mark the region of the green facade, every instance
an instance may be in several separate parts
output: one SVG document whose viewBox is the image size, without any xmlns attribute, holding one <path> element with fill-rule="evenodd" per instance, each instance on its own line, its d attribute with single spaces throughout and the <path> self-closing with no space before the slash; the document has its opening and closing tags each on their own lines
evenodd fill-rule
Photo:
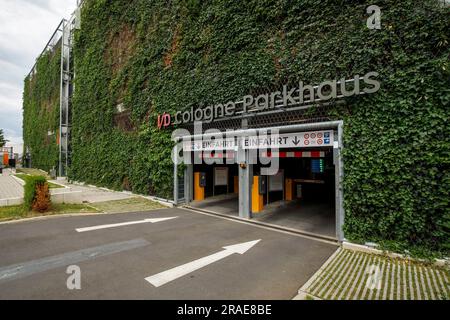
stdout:
<svg viewBox="0 0 450 320">
<path fill-rule="evenodd" d="M 170 130 L 159 130 L 156 125 L 158 114 L 235 100 L 260 89 L 301 80 L 310 84 L 378 71 L 381 88 L 376 94 L 348 98 L 343 106 L 328 107 L 325 116 L 328 120 L 344 120 L 344 172 L 345 237 L 354 241 L 373 241 L 395 250 L 409 249 L 415 254 L 449 254 L 449 161 L 450 146 L 448 125 L 450 92 L 449 35 L 450 26 L 449 9 L 439 5 L 439 1 L 405 1 L 383 0 L 376 3 L 381 9 L 381 30 L 368 29 L 366 8 L 374 3 L 370 1 L 255 0 L 237 1 L 87 0 L 82 11 L 81 30 L 76 31 L 74 55 L 76 77 L 72 111 L 72 162 L 69 174 L 72 179 L 109 187 L 171 198 L 173 190 Z M 33 122 L 24 121 L 24 133 L 32 131 Z"/>
<path fill-rule="evenodd" d="M 58 168 L 59 148 L 57 144 L 57 137 L 59 133 L 59 122 L 60 70 L 61 52 L 59 44 L 52 50 L 46 52 L 38 58 L 34 72 L 30 73 L 26 78 L 24 82 L 23 105 L 23 127 L 24 155 L 28 146 L 32 161 L 31 166 L 48 171 L 54 167 Z"/>
</svg>

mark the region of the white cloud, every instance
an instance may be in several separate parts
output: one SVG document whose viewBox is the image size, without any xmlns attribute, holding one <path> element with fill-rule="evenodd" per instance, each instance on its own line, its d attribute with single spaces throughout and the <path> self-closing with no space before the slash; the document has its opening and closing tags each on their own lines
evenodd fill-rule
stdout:
<svg viewBox="0 0 450 320">
<path fill-rule="evenodd" d="M 0 0 L 0 124 L 0 128 L 4 129 L 6 138 L 17 148 L 16 152 L 22 153 L 22 100 L 23 80 L 34 64 L 36 59 L 43 49 L 55 29 L 63 18 L 69 18 L 76 7 L 76 0 Z"/>
</svg>

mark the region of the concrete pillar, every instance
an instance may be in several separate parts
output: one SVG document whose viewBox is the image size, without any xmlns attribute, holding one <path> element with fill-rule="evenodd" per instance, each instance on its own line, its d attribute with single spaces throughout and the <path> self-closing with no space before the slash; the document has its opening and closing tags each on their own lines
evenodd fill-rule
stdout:
<svg viewBox="0 0 450 320">
<path fill-rule="evenodd" d="M 345 218 L 345 214 L 343 204 L 343 170 L 342 147 L 342 140 L 343 126 L 341 123 L 338 127 L 338 133 L 335 139 L 333 149 L 333 157 L 335 168 L 335 196 L 336 214 L 335 218 L 336 232 L 336 236 L 338 240 L 342 242 L 345 238 L 343 228 Z"/>
<path fill-rule="evenodd" d="M 239 217 L 249 219 L 252 217 L 251 212 L 251 192 L 252 184 L 251 179 L 253 176 L 253 165 L 247 163 L 246 167 L 239 166 L 239 182 L 240 186 L 239 191 Z"/>
<path fill-rule="evenodd" d="M 188 204 L 193 200 L 193 164 L 187 164 L 185 168 L 184 179 L 185 201 L 187 205 Z"/>
<path fill-rule="evenodd" d="M 173 160 L 174 169 L 173 172 L 173 196 L 174 204 L 177 205 L 178 205 L 179 201 L 178 188 L 178 165 L 174 159 Z M 177 146 L 175 146 L 174 149 L 174 154 L 177 155 Z"/>
<path fill-rule="evenodd" d="M 237 161 L 239 168 L 239 217 L 249 219 L 252 217 L 251 210 L 251 194 L 253 175 L 253 165 L 249 163 L 248 154 L 247 150 L 241 148 L 239 143 L 237 155 Z"/>
</svg>

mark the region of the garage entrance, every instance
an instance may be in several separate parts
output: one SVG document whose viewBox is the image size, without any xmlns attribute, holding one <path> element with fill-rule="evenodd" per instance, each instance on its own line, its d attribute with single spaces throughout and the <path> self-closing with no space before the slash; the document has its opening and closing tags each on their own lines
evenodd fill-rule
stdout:
<svg viewBox="0 0 450 320">
<path fill-rule="evenodd" d="M 186 201 L 188 206 L 212 212 L 251 220 L 255 222 L 331 239 L 343 240 L 342 228 L 344 217 L 342 202 L 342 163 L 340 155 L 342 132 L 342 121 L 315 124 L 305 124 L 277 127 L 279 134 L 272 136 L 265 133 L 273 128 L 242 130 L 235 131 L 235 148 L 213 152 L 213 157 L 232 157 L 233 161 L 219 164 L 199 163 L 188 165 L 185 174 Z M 194 155 L 205 157 L 204 152 L 198 150 L 190 153 Z M 189 139 L 199 139 L 208 135 L 189 136 Z"/>
<path fill-rule="evenodd" d="M 193 169 L 193 200 L 190 205 L 200 209 L 204 209 L 224 214 L 238 215 L 239 207 L 238 167 L 235 161 L 235 153 L 231 151 L 225 152 L 206 152 L 194 153 L 194 156 L 201 157 L 204 161 L 200 164 L 194 164 Z"/>
<path fill-rule="evenodd" d="M 259 204 L 253 200 L 252 205 L 253 220 L 264 222 L 323 236 L 336 238 L 335 209 L 335 170 L 333 162 L 333 148 L 318 148 L 313 150 L 303 149 L 289 149 L 285 151 L 263 154 L 263 157 L 278 157 L 280 170 L 276 174 L 265 176 L 261 174 L 262 165 L 255 165 L 254 173 L 257 179 L 264 179 L 266 186 L 253 195 L 259 200 Z"/>
</svg>

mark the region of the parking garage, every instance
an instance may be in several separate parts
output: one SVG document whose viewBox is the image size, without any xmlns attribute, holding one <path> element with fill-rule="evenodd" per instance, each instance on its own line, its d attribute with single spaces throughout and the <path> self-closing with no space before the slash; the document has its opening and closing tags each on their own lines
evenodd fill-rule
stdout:
<svg viewBox="0 0 450 320">
<path fill-rule="evenodd" d="M 181 121 L 175 116 L 175 122 L 168 121 L 168 126 L 175 123 L 177 127 L 172 136 L 176 144 L 174 152 L 181 161 L 174 161 L 174 205 L 185 205 L 196 209 L 246 220 L 319 237 L 344 241 L 343 227 L 345 215 L 343 205 L 343 163 L 341 155 L 343 148 L 342 140 L 344 124 L 342 120 L 336 119 L 329 113 L 329 108 L 345 106 L 349 97 L 376 93 L 380 87 L 377 72 L 370 72 L 362 76 L 357 75 L 351 79 L 325 81 L 315 86 L 305 85 L 300 81 L 298 86 L 270 86 L 258 89 L 240 99 L 217 104 L 217 110 L 225 110 L 211 116 L 211 107 L 207 113 L 205 106 L 191 107 L 191 116 Z"/>
<path fill-rule="evenodd" d="M 232 217 L 247 219 L 259 223 L 323 238 L 342 240 L 342 226 L 343 220 L 341 179 L 342 163 L 339 158 L 342 121 L 311 124 L 305 124 L 255 130 L 237 130 L 232 137 L 223 138 L 228 140 L 227 149 L 195 148 L 183 148 L 183 152 L 192 160 L 192 164 L 186 164 L 183 180 L 185 203 L 193 208 Z M 188 137 L 190 142 L 200 139 L 208 140 L 208 134 Z M 229 144 L 230 139 L 235 142 Z"/>
</svg>

